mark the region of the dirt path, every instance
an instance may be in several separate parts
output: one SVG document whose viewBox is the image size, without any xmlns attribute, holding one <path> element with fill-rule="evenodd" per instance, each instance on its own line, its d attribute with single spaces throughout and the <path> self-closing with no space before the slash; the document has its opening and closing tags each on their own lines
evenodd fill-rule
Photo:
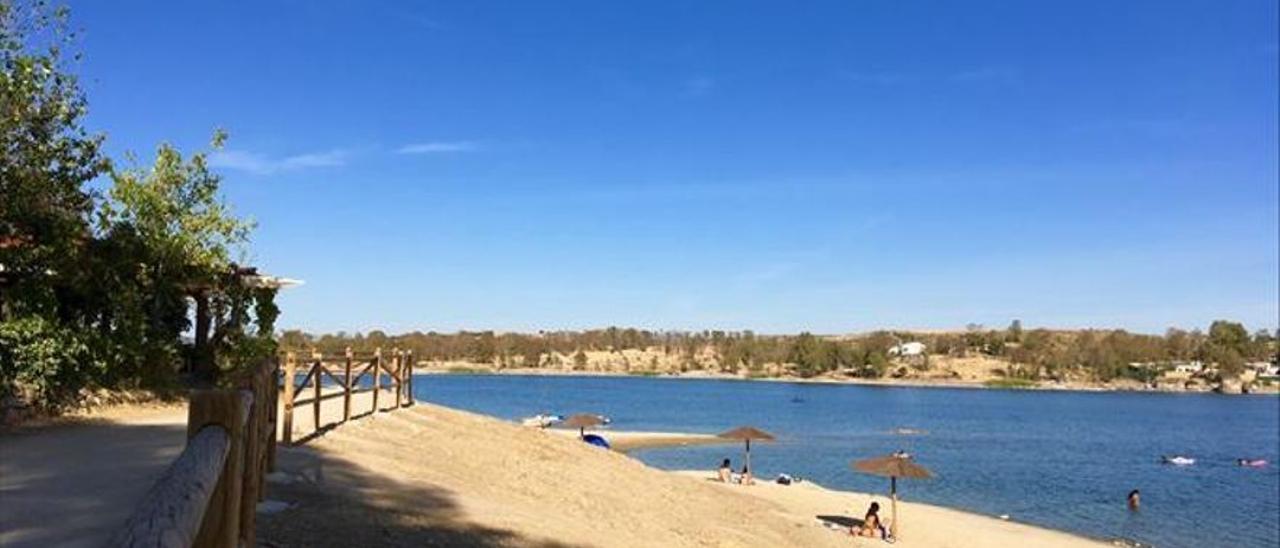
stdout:
<svg viewBox="0 0 1280 548">
<path fill-rule="evenodd" d="M 109 411 L 90 420 L 0 434 L 0 545 L 8 548 L 58 546 L 100 546 L 128 516 L 137 501 L 181 450 L 185 442 L 186 418 L 185 405 Z"/>
</svg>

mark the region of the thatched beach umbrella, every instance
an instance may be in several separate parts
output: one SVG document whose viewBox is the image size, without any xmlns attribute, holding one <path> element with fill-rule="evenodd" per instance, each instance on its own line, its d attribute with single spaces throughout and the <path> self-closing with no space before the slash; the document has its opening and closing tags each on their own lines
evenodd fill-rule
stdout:
<svg viewBox="0 0 1280 548">
<path fill-rule="evenodd" d="M 891 526 L 891 532 L 895 539 L 899 536 L 898 527 L 896 479 L 900 477 L 907 478 L 927 479 L 933 477 L 932 473 L 924 467 L 913 462 L 910 457 L 903 454 L 896 454 L 886 456 L 860 460 L 851 463 L 851 467 L 856 471 L 868 474 L 882 476 L 891 478 L 892 521 Z"/>
<path fill-rule="evenodd" d="M 585 428 L 597 426 L 603 424 L 603 420 L 598 415 L 586 414 L 576 414 L 571 416 L 562 423 L 562 426 L 569 428 L 576 427 L 580 429 L 580 438 L 585 437 Z"/>
<path fill-rule="evenodd" d="M 769 433 L 751 426 L 743 426 L 732 430 L 718 434 L 718 437 L 728 439 L 739 439 L 745 441 L 745 464 L 748 471 L 751 471 L 750 458 L 750 449 L 752 440 L 774 441 L 775 437 Z"/>
</svg>

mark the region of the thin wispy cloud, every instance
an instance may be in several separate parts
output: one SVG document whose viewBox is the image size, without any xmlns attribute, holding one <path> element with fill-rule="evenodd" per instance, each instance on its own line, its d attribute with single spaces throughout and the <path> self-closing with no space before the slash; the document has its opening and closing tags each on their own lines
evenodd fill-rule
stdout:
<svg viewBox="0 0 1280 548">
<path fill-rule="evenodd" d="M 709 94 L 714 90 L 716 83 L 714 79 L 708 76 L 700 75 L 685 80 L 683 84 L 683 91 L 684 95 L 692 97 L 701 97 Z"/>
<path fill-rule="evenodd" d="M 315 168 L 336 167 L 346 165 L 350 152 L 340 149 L 326 151 L 305 153 L 276 158 L 244 150 L 222 150 L 212 153 L 209 158 L 210 167 L 244 171 L 257 174 L 271 174 L 281 172 Z"/>
<path fill-rule="evenodd" d="M 438 154 L 468 152 L 476 150 L 479 148 L 476 143 L 468 141 L 439 141 L 433 142 L 412 143 L 405 145 L 395 151 L 399 154 Z"/>
</svg>

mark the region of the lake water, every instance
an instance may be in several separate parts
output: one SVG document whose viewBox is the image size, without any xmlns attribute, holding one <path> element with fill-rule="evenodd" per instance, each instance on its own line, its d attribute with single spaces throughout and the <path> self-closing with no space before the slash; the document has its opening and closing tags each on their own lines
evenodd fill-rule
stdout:
<svg viewBox="0 0 1280 548">
<path fill-rule="evenodd" d="M 1269 396 L 1021 391 L 834 385 L 795 383 L 612 377 L 422 375 L 415 379 L 415 395 L 428 401 L 512 420 L 540 412 L 608 414 L 615 429 L 715 433 L 747 423 L 777 434 L 777 443 L 753 444 L 752 459 L 757 478 L 769 478 L 783 472 L 810 479 L 830 488 L 870 492 L 887 492 L 887 479 L 852 473 L 849 460 L 906 450 L 938 476 L 932 480 L 900 480 L 902 498 L 993 515 L 1009 514 L 1013 520 L 1108 539 L 1123 538 L 1157 546 L 1279 546 L 1280 537 L 1280 398 Z M 637 451 L 633 456 L 662 469 L 712 469 L 726 456 L 741 466 L 741 447 L 705 446 Z M 1162 454 L 1180 454 L 1197 458 L 1195 466 L 1173 467 L 1158 463 Z M 1130 512 L 1125 505 L 1126 494 L 1135 487 L 1142 491 L 1142 511 Z M 1260 470 L 1235 465 L 1235 458 L 1265 458 L 1272 464 Z M 901 427 L 925 430 L 925 435 L 903 436 L 892 433 Z"/>
</svg>

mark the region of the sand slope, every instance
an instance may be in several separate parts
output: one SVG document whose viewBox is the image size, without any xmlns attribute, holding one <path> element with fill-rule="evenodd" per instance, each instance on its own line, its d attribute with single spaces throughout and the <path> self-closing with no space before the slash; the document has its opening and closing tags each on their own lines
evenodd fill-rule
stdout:
<svg viewBox="0 0 1280 548">
<path fill-rule="evenodd" d="M 671 473 L 654 469 L 624 455 L 583 444 L 564 432 L 543 431 L 430 404 L 360 418 L 309 441 L 306 447 L 282 451 L 280 465 L 285 483 L 272 483 L 271 497 L 295 504 L 292 509 L 263 518 L 259 536 L 268 543 L 282 546 L 423 545 L 522 546 L 882 546 L 884 541 L 850 537 L 846 532 L 829 528 L 826 523 L 850 523 L 863 512 L 873 496 L 829 491 L 813 484 L 737 486 L 708 481 L 709 472 Z M 910 503 L 903 506 L 903 546 L 1031 546 L 1068 547 L 1101 545 L 1076 536 L 942 508 Z M 638 443 L 709 442 L 704 436 L 612 433 L 610 438 Z M 310 431 L 309 419 L 301 418 L 298 431 Z"/>
<path fill-rule="evenodd" d="M 788 519 L 778 504 L 651 468 L 622 454 L 596 448 L 570 438 L 441 407 L 423 404 L 354 421 L 310 442 L 308 449 L 286 451 L 280 460 L 283 473 L 294 482 L 272 486 L 272 496 L 298 506 L 263 519 L 260 538 L 278 545 L 425 545 L 766 546 L 847 546 L 848 539 L 812 525 Z"/>
<path fill-rule="evenodd" d="M 883 541 L 850 536 L 823 523 L 851 524 L 874 498 L 870 495 L 836 492 L 812 484 L 737 486 L 708 481 L 710 472 L 669 473 L 650 468 L 626 456 L 584 444 L 561 432 L 541 431 L 439 406 L 420 404 L 416 407 L 366 416 L 314 438 L 303 447 L 280 449 L 277 472 L 269 481 L 269 499 L 290 503 L 289 510 L 259 516 L 259 541 L 268 546 L 883 546 Z M 0 437 L 0 545 L 97 545 L 123 521 L 142 492 L 180 450 L 185 430 L 185 409 L 173 408 L 100 418 L 98 422 Z M 906 502 L 902 511 L 903 538 L 897 545 L 912 547 L 1043 546 L 1054 548 L 1102 545 L 1076 536 L 942 508 Z M 635 445 L 713 442 L 705 436 L 653 433 L 610 433 L 611 440 Z M 296 413 L 298 434 L 311 432 L 309 407 Z M 323 413 L 332 420 L 340 415 L 340 400 Z M 368 399 L 357 399 L 355 408 L 368 412 Z"/>
</svg>

